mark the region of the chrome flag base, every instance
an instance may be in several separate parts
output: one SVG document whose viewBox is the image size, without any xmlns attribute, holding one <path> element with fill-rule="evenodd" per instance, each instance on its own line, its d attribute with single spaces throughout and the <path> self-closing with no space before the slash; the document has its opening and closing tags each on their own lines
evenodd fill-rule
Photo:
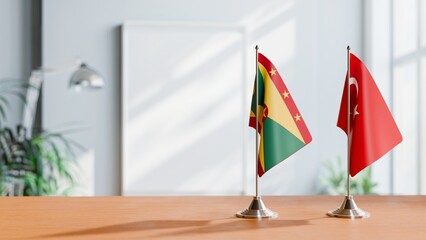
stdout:
<svg viewBox="0 0 426 240">
<path fill-rule="evenodd" d="M 370 214 L 357 207 L 352 195 L 348 195 L 350 196 L 345 196 L 345 198 L 341 206 L 341 207 L 338 208 L 334 210 L 328 212 L 327 215 L 331 217 L 348 218 L 352 219 L 359 218 L 366 218 L 370 217 Z"/>
<path fill-rule="evenodd" d="M 258 219 L 267 218 L 275 218 L 279 215 L 277 213 L 272 211 L 267 208 L 266 207 L 260 197 L 253 197 L 253 199 L 249 207 L 246 209 L 237 213 L 236 216 L 242 218 L 254 218 Z"/>
</svg>

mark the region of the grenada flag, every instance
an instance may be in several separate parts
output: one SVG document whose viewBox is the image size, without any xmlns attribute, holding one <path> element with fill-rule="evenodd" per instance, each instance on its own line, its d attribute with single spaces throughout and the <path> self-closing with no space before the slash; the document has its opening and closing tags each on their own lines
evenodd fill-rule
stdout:
<svg viewBox="0 0 426 240">
<path fill-rule="evenodd" d="M 258 88 L 259 92 L 258 97 L 258 104 L 256 104 L 256 92 L 255 91 L 252 100 L 249 126 L 256 128 L 256 105 L 258 108 L 258 132 L 261 138 L 260 143 L 258 161 L 258 175 L 261 176 L 267 171 L 300 149 L 307 144 L 311 142 L 312 138 L 301 115 L 294 102 L 293 98 L 275 67 L 264 55 L 258 52 Z"/>
</svg>

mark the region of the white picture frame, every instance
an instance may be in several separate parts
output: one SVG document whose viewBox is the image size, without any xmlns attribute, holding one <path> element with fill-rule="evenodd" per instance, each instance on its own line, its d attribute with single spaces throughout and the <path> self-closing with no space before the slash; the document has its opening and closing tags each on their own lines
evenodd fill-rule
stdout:
<svg viewBox="0 0 426 240">
<path fill-rule="evenodd" d="M 199 23 L 178 23 L 127 21 L 122 25 L 122 61 L 121 118 L 122 195 L 240 195 L 246 193 L 247 169 L 246 159 L 247 137 L 246 129 L 248 121 L 249 106 L 247 90 L 252 83 L 247 76 L 247 62 L 246 58 L 247 40 L 245 28 L 238 25 Z"/>
</svg>

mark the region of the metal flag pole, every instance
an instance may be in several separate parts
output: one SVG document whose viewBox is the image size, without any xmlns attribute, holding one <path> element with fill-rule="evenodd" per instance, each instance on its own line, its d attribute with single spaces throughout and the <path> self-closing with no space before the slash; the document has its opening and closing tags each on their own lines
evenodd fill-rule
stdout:
<svg viewBox="0 0 426 240">
<path fill-rule="evenodd" d="M 350 92 L 350 45 L 347 48 L 347 77 L 346 82 L 347 86 L 346 90 L 347 92 L 347 193 L 343 202 L 341 206 L 334 210 L 328 212 L 327 215 L 332 217 L 349 218 L 353 219 L 358 218 L 367 218 L 371 215 L 369 213 L 362 210 L 357 206 L 353 197 L 350 193 L 350 163 L 351 159 L 350 155 L 351 125 Z"/>
<path fill-rule="evenodd" d="M 346 88 L 347 94 L 347 195 L 345 196 L 349 197 L 350 195 L 350 152 L 351 124 L 350 117 L 351 119 L 351 114 L 350 105 L 351 107 L 350 100 L 351 100 L 350 95 L 350 47 L 348 44 L 347 49 L 347 90 Z"/>
<path fill-rule="evenodd" d="M 258 46 L 257 44 L 255 48 L 256 56 L 255 58 L 256 62 L 255 81 L 255 88 L 256 114 L 256 134 L 255 132 L 256 140 L 256 151 L 255 160 L 256 158 L 255 165 L 255 171 L 256 169 L 255 176 L 255 185 L 256 189 L 255 193 L 256 193 L 255 197 L 259 199 L 258 182 L 259 178 L 258 171 L 258 166 L 259 146 L 259 135 L 258 128 L 259 130 L 258 113 L 259 98 L 258 87 Z"/>
<path fill-rule="evenodd" d="M 249 207 L 246 209 L 237 213 L 236 216 L 242 218 L 255 218 L 259 219 L 264 218 L 274 218 L 278 216 L 278 214 L 268 209 L 263 202 L 259 194 L 258 181 L 259 181 L 258 168 L 259 144 L 259 135 L 258 131 L 259 127 L 258 118 L 258 106 L 259 101 L 258 96 L 259 98 L 258 91 L 258 50 L 259 48 L 257 44 L 255 48 L 256 56 L 256 61 L 255 84 L 255 91 L 256 113 L 255 111 L 256 119 L 256 142 L 255 171 L 256 169 L 255 176 L 255 195 Z"/>
</svg>

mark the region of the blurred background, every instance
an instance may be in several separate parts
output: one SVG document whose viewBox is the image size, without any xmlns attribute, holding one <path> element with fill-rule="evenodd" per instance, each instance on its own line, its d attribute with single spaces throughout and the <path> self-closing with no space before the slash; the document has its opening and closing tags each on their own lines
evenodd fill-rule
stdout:
<svg viewBox="0 0 426 240">
<path fill-rule="evenodd" d="M 24 195 L 84 195 L 91 196 L 116 195 L 254 195 L 255 159 L 254 130 L 247 126 L 255 68 L 255 44 L 274 63 L 290 91 L 313 137 L 313 141 L 291 157 L 272 169 L 260 179 L 260 194 L 268 195 L 340 194 L 344 190 L 346 162 L 346 136 L 336 125 L 346 70 L 346 47 L 350 45 L 353 53 L 363 60 L 371 72 L 395 118 L 404 139 L 395 149 L 354 179 L 354 192 L 360 194 L 426 194 L 426 165 L 423 161 L 426 147 L 426 83 L 426 1 L 422 0 L 297 0 L 235 0 L 231 1 L 179 0 L 175 1 L 119 0 L 0 0 L 0 78 L 9 81 L 20 79 L 27 83 L 33 69 L 40 67 L 55 69 L 55 74 L 42 74 L 43 81 L 35 117 L 34 136 L 21 137 L 15 127 L 23 121 L 25 107 L 34 103 L 22 101 L 14 94 L 5 97 L 7 105 L 1 127 L 13 129 L 16 138 L 10 145 L 25 146 L 25 138 L 42 153 L 39 157 L 15 157 L 6 161 L 7 150 L 2 150 L 3 177 L 22 178 L 21 185 Z M 70 71 L 58 71 L 74 63 L 76 59 L 83 59 L 104 78 L 105 86 L 95 91 L 75 91 L 69 88 Z M 36 145 L 41 129 L 49 129 L 50 133 L 60 133 L 67 141 L 52 145 Z M 68 172 L 72 191 L 60 191 Z M 28 168 L 16 169 L 16 164 L 28 163 Z M 69 142 L 73 153 L 65 159 Z M 22 90 L 27 99 L 32 86 Z M 73 162 L 69 166 L 62 163 L 63 159 Z"/>
</svg>

